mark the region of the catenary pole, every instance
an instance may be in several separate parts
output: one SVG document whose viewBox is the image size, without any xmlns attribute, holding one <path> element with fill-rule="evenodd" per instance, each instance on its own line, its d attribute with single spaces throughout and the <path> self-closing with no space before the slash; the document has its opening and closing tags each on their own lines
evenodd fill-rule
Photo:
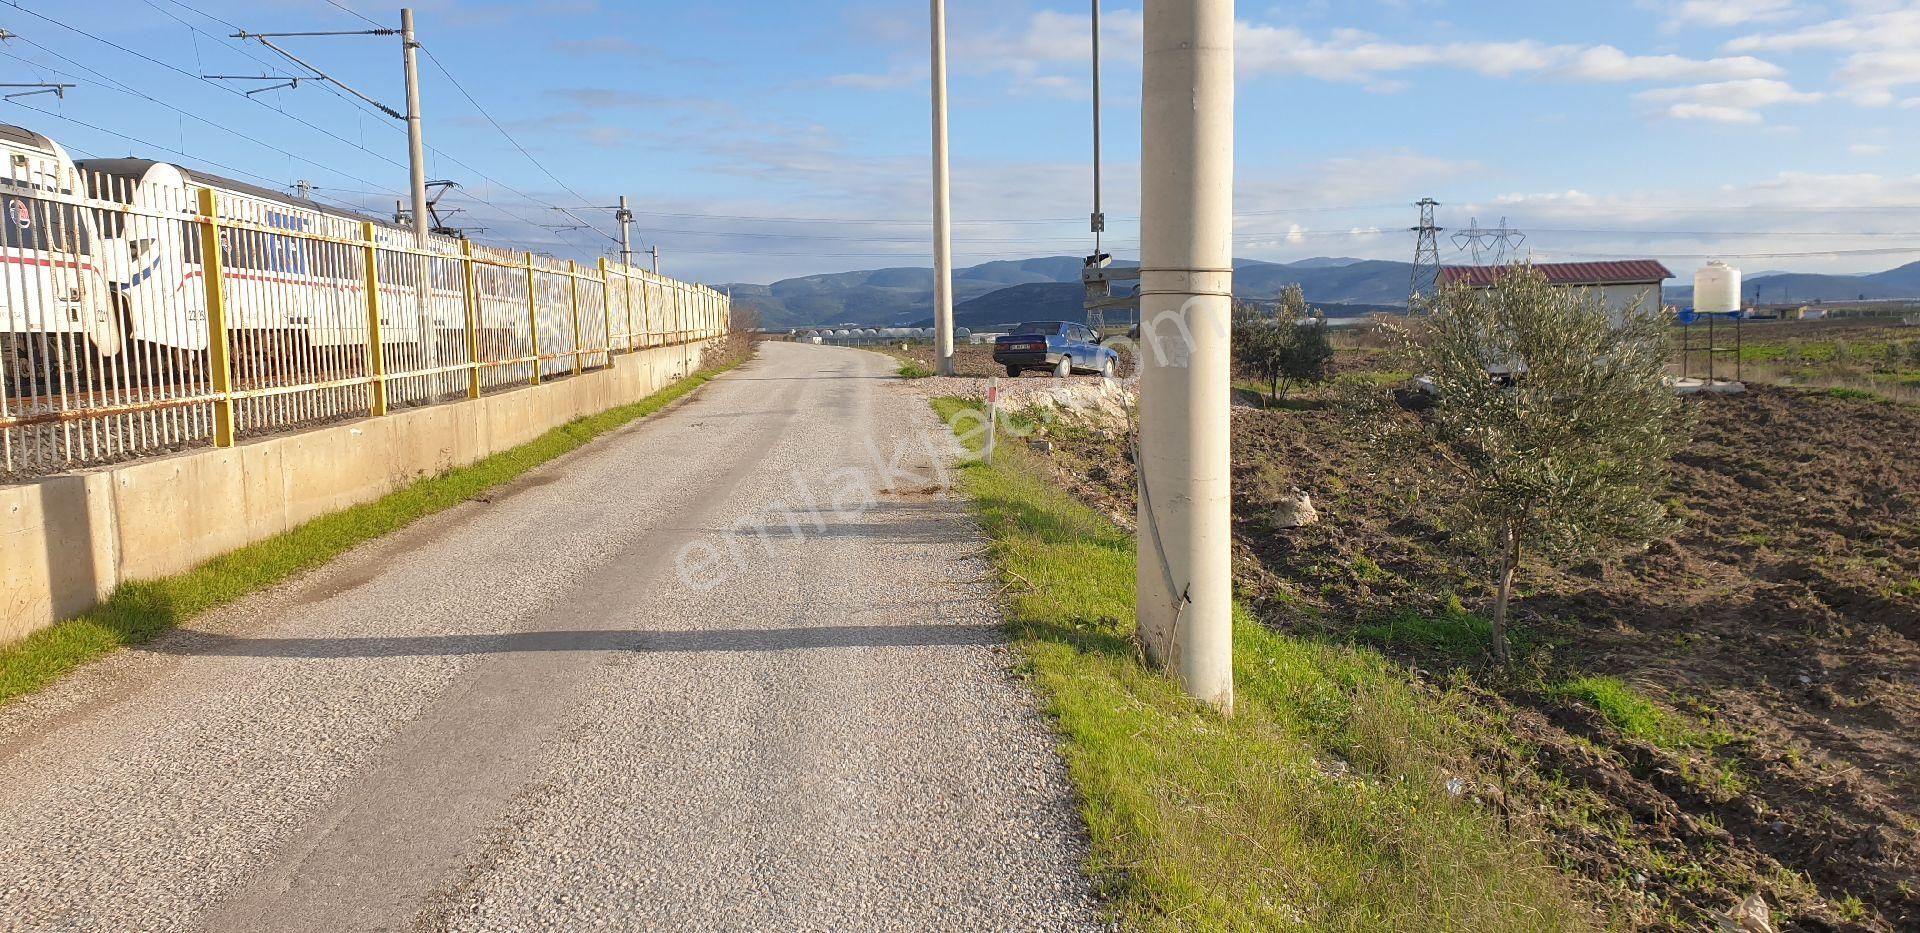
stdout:
<svg viewBox="0 0 1920 933">
<path fill-rule="evenodd" d="M 1229 325 L 1232 289 L 1233 0 L 1149 0 L 1145 3 L 1142 132 L 1142 320 L 1137 585 L 1139 631 L 1150 658 L 1176 677 L 1188 694 L 1228 715 L 1233 706 L 1230 532 Z"/>
<path fill-rule="evenodd" d="M 415 39 L 413 12 L 411 8 L 402 8 L 401 13 L 401 32 L 405 86 L 406 122 L 408 136 L 413 228 L 423 247 L 431 226 L 426 187 L 426 175 L 417 58 L 418 44 Z"/>
<path fill-rule="evenodd" d="M 953 352 L 953 314 L 951 266 L 948 136 L 945 37 L 945 0 L 931 0 L 931 55 L 934 240 L 934 294 L 936 361 L 936 373 L 942 376 L 954 376 Z"/>
<path fill-rule="evenodd" d="M 621 238 L 621 259 L 623 266 L 631 267 L 633 259 L 633 251 L 631 245 L 631 227 L 634 215 L 629 208 L 628 196 L 620 194 L 615 218 L 620 223 Z"/>
</svg>

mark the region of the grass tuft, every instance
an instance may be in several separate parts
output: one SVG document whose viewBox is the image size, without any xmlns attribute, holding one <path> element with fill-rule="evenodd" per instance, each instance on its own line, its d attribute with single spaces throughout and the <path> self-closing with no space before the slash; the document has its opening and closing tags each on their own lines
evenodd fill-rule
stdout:
<svg viewBox="0 0 1920 933">
<path fill-rule="evenodd" d="M 45 687 L 72 670 L 118 648 L 141 643 L 197 615 L 321 565 L 364 542 L 398 530 L 415 521 L 458 504 L 582 446 L 601 435 L 664 408 L 743 360 L 736 360 L 685 377 L 640 401 L 566 423 L 527 443 L 434 477 L 423 479 L 376 500 L 324 516 L 282 534 L 235 550 L 180 575 L 121 584 L 95 609 L 0 648 L 0 705 Z"/>
<path fill-rule="evenodd" d="M 896 370 L 896 374 L 903 378 L 910 379 L 928 378 L 935 375 L 934 371 L 921 363 L 913 360 L 904 360 Z"/>
<path fill-rule="evenodd" d="M 1683 715 L 1669 711 L 1655 704 L 1618 678 L 1598 675 L 1585 675 L 1553 685 L 1548 692 L 1559 699 L 1581 701 L 1593 707 L 1610 723 L 1627 735 L 1664 749 L 1710 749 L 1725 743 L 1726 739 Z"/>
<path fill-rule="evenodd" d="M 969 463 L 958 474 L 992 543 L 989 552 L 1008 590 L 1007 626 L 1059 731 L 1093 842 L 1090 868 L 1120 922 L 1146 929 L 1301 929 L 1350 932 L 1390 929 L 1552 930 L 1592 928 L 1597 916 L 1572 895 L 1567 882 L 1520 827 L 1504 828 L 1472 768 L 1465 698 L 1423 687 L 1372 649 L 1294 637 L 1268 629 L 1240 612 L 1235 621 L 1236 716 L 1224 720 L 1187 699 L 1171 680 L 1140 665 L 1134 645 L 1134 549 L 1131 537 L 1063 491 L 1025 450 L 1003 445 L 993 464 Z M 933 406 L 946 419 L 971 402 L 940 398 Z"/>
</svg>

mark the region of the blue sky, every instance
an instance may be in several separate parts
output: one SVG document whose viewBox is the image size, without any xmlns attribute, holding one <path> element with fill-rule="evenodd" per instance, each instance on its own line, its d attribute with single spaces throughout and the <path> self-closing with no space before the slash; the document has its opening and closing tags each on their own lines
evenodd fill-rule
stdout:
<svg viewBox="0 0 1920 933">
<path fill-rule="evenodd" d="M 1920 82 L 1920 4 L 1879 0 L 1634 0 L 1524 4 L 1470 0 L 1356 0 L 1238 6 L 1237 254 L 1280 261 L 1322 255 L 1407 258 L 1417 197 L 1437 197 L 1443 226 L 1513 222 L 1538 260 L 1655 256 L 1684 271 L 1715 254 L 1749 270 L 1873 271 L 1920 258 L 1920 203 L 1915 161 Z M 458 222 L 488 228 L 475 236 L 588 259 L 612 248 L 610 204 L 622 192 L 633 199 L 640 245 L 661 245 L 664 272 L 707 281 L 766 281 L 803 273 L 928 263 L 926 4 L 917 2 L 526 3 L 420 0 L 430 176 L 460 180 Z M 0 6 L 5 82 L 75 82 L 67 97 L 27 96 L 0 106 L 0 118 L 45 132 L 82 154 L 157 156 L 281 187 L 306 178 L 331 200 L 386 211 L 405 184 L 403 135 L 395 122 L 316 84 L 247 97 L 196 75 L 284 72 L 267 49 L 226 39 L 227 32 L 370 28 L 352 13 L 324 0 L 97 0 L 78 16 L 73 3 L 23 0 Z M 955 0 L 949 13 L 956 261 L 1089 252 L 1088 18 L 1085 6 L 1030 0 Z M 1110 0 L 1103 27 L 1109 247 L 1123 257 L 1137 249 L 1140 6 Z M 359 36 L 285 40 L 290 48 L 382 102 L 401 104 L 397 39 Z M 340 0 L 371 20 L 397 24 L 397 8 Z M 573 221 L 553 206 L 568 207 L 594 230 L 547 230 Z"/>
</svg>

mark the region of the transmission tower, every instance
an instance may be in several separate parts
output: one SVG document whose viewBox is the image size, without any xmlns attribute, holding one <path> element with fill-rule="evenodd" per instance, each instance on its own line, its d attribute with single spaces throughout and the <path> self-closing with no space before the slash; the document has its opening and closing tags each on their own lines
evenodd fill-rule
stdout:
<svg viewBox="0 0 1920 933">
<path fill-rule="evenodd" d="M 1480 228 L 1476 218 L 1472 219 L 1467 229 L 1455 234 L 1452 239 L 1457 248 L 1470 252 L 1475 266 L 1483 265 L 1483 254 L 1491 256 L 1493 266 L 1503 265 L 1508 255 L 1516 251 L 1526 240 L 1525 234 L 1508 226 L 1507 219 L 1503 217 L 1498 228 Z"/>
<path fill-rule="evenodd" d="M 1440 203 L 1430 198 L 1425 198 L 1415 203 L 1420 209 L 1420 225 L 1411 229 L 1417 236 L 1409 304 L 1409 311 L 1414 310 L 1422 298 L 1432 294 L 1436 289 L 1441 267 L 1439 253 L 1438 236 L 1442 229 L 1435 224 L 1434 210 Z"/>
</svg>

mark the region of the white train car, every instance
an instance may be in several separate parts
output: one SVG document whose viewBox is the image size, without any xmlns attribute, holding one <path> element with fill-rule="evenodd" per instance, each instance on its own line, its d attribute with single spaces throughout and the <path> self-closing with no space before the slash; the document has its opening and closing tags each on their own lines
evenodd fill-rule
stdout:
<svg viewBox="0 0 1920 933">
<path fill-rule="evenodd" d="M 205 351 L 208 341 L 200 227 L 196 222 L 200 189 L 213 189 L 219 202 L 224 280 L 227 284 L 228 326 L 237 344 L 297 355 L 307 351 L 366 346 L 367 339 L 363 223 L 374 222 L 384 343 L 419 344 L 423 333 L 464 334 L 464 285 L 451 262 L 391 251 L 412 248 L 413 233 L 373 218 L 252 185 L 150 159 L 84 159 L 75 164 L 97 200 L 127 205 L 123 212 L 100 211 L 106 250 L 127 258 L 112 278 L 134 338 L 176 350 Z"/>
<path fill-rule="evenodd" d="M 76 166 L 62 147 L 49 138 L 16 126 L 0 124 L 0 156 L 8 162 L 0 178 L 0 243 L 0 368 L 12 382 L 52 380 L 56 373 L 79 370 L 88 354 L 111 356 L 120 352 L 123 338 L 106 266 L 112 258 L 97 231 Z"/>
</svg>

